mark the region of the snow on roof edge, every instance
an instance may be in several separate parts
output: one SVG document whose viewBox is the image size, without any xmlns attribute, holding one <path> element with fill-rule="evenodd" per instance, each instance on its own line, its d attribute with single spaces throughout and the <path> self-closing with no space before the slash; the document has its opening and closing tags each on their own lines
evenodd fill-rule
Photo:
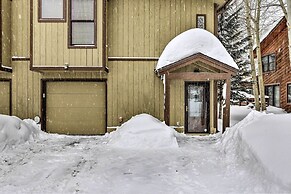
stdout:
<svg viewBox="0 0 291 194">
<path fill-rule="evenodd" d="M 200 53 L 235 69 L 238 69 L 238 66 L 222 44 L 217 37 L 210 32 L 206 30 L 198 28 L 194 28 L 186 31 L 178 35 L 169 42 L 162 53 L 160 57 L 156 66 L 156 71 L 164 67 L 191 56 L 195 54 Z"/>
<path fill-rule="evenodd" d="M 276 22 L 275 22 L 272 24 L 270 29 L 266 31 L 263 35 L 260 36 L 260 43 L 262 43 L 269 35 L 270 34 L 278 27 L 283 20 L 284 20 L 285 16 L 282 16 L 281 19 L 280 19 Z M 253 47 L 253 50 L 255 50 L 257 46 L 256 43 L 255 43 Z"/>
<path fill-rule="evenodd" d="M 174 62 L 164 66 L 158 69 L 156 69 L 156 71 L 160 71 L 164 69 L 172 66 L 173 64 L 173 66 L 178 63 L 180 63 L 180 61 L 182 61 L 192 57 L 195 55 L 202 55 L 212 60 L 217 61 L 217 62 L 222 64 L 226 66 L 228 67 L 226 68 L 230 68 L 235 70 L 236 72 L 238 69 L 228 65 L 229 64 L 222 63 L 224 62 L 218 61 L 218 60 L 204 54 L 200 52 L 196 53 L 195 53 L 189 56 Z"/>
<path fill-rule="evenodd" d="M 270 34 L 277 28 L 280 23 L 284 20 L 285 16 L 282 16 L 281 19 L 280 19 L 276 22 L 274 22 L 274 23 L 270 29 L 265 33 L 261 36 L 261 38 L 260 42 L 263 42 L 268 36 Z"/>
</svg>

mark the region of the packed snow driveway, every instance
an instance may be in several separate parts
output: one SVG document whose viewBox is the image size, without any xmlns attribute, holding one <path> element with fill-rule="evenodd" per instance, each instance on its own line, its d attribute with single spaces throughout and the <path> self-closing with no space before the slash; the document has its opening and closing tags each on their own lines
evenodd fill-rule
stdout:
<svg viewBox="0 0 291 194">
<path fill-rule="evenodd" d="M 143 194 L 154 193 L 260 193 L 279 193 L 288 192 L 288 188 L 273 180 L 250 153 L 243 153 L 249 157 L 239 157 L 236 149 L 232 149 L 226 153 L 222 148 L 221 135 L 202 137 L 191 137 L 178 134 L 168 128 L 163 123 L 159 123 L 155 120 L 150 124 L 142 126 L 140 131 L 133 127 L 141 121 L 138 119 L 126 125 L 117 132 L 101 137 L 68 136 L 40 133 L 39 137 L 33 140 L 7 148 L 1 152 L 0 169 L 0 193 L 118 193 Z M 160 134 L 145 129 L 150 126 L 162 129 Z M 124 139 L 128 137 L 132 138 L 127 140 L 131 146 L 125 146 Z M 148 143 L 157 142 L 151 149 Z M 145 118 L 139 118 L 149 123 Z M 137 139 L 132 139 L 135 134 Z"/>
</svg>

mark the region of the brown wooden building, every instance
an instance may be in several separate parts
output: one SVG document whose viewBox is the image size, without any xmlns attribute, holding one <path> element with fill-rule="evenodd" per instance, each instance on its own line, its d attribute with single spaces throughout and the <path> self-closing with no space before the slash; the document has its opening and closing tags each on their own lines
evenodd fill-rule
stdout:
<svg viewBox="0 0 291 194">
<path fill-rule="evenodd" d="M 282 18 L 270 31 L 266 37 L 261 41 L 262 61 L 263 69 L 263 76 L 265 88 L 265 94 L 269 96 L 269 105 L 284 108 L 287 112 L 291 112 L 291 67 L 289 59 L 288 40 L 288 31 L 285 18 Z"/>
<path fill-rule="evenodd" d="M 0 91 L 0 113 L 15 115 L 21 118 L 33 118 L 40 115 L 43 131 L 76 134 L 103 134 L 137 114 L 148 113 L 164 121 L 164 90 L 163 83 L 154 71 L 159 56 L 169 41 L 182 32 L 195 27 L 201 27 L 215 34 L 217 22 L 217 8 L 223 5 L 224 0 L 187 0 L 183 1 L 163 0 L 152 1 L 148 0 L 70 0 L 1 0 L 0 38 L 1 42 Z M 182 103 L 171 115 L 171 124 L 184 126 L 184 112 L 185 104 Z M 170 101 L 177 104 L 185 101 L 181 93 Z M 176 85 L 181 91 L 186 88 Z"/>
</svg>

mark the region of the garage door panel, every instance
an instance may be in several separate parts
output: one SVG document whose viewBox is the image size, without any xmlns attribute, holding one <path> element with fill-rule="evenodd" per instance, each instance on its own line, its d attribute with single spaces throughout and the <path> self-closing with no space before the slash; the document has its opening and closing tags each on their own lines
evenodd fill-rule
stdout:
<svg viewBox="0 0 291 194">
<path fill-rule="evenodd" d="M 2 114 L 9 115 L 10 113 L 10 82 L 8 81 L 0 81 L 0 114 Z"/>
<path fill-rule="evenodd" d="M 47 82 L 47 86 L 46 91 L 47 91 L 46 100 L 46 129 L 48 132 L 66 134 L 90 135 L 97 134 L 106 134 L 106 89 L 106 82 Z"/>
<path fill-rule="evenodd" d="M 48 119 L 52 117 L 57 118 L 69 120 L 70 119 L 76 119 L 81 120 L 79 119 L 86 120 L 92 120 L 96 121 L 101 115 L 103 119 L 105 116 L 105 112 L 104 108 L 50 108 L 46 110 L 50 112 L 50 113 L 47 117 Z"/>
<path fill-rule="evenodd" d="M 49 96 L 48 94 L 47 101 L 48 107 L 101 107 L 105 108 L 105 104 L 104 93 L 103 95 L 101 94 L 96 95 L 92 94 L 78 94 L 74 95 L 70 94 L 50 94 Z M 95 99 L 100 99 L 99 101 L 95 101 Z"/>
<path fill-rule="evenodd" d="M 91 126 L 90 127 L 90 123 L 86 123 L 86 125 L 84 122 L 78 123 L 78 125 L 75 124 L 77 123 L 68 123 L 64 121 L 58 120 L 57 120 L 51 124 L 51 129 L 47 131 L 50 133 L 66 134 L 75 135 L 101 135 L 105 133 L 105 128 L 100 127 L 98 128 L 95 127 L 95 125 Z M 98 124 L 101 126 L 102 124 L 103 123 Z M 55 127 L 56 125 L 57 127 L 57 128 Z"/>
<path fill-rule="evenodd" d="M 104 118 L 100 117 L 96 117 L 96 119 L 92 120 L 87 119 L 87 120 L 81 119 L 83 120 L 77 119 L 76 118 L 76 122 L 68 122 L 68 120 L 64 119 L 56 118 L 52 117 L 47 120 L 47 125 L 49 125 L 49 129 L 48 132 L 56 133 L 69 134 L 78 134 L 87 135 L 100 134 L 104 134 L 105 132 L 105 125 Z"/>
<path fill-rule="evenodd" d="M 47 84 L 47 89 L 48 93 L 61 93 L 74 94 L 78 94 L 82 93 L 84 94 L 89 93 L 93 94 L 94 93 L 96 94 L 105 92 L 105 82 L 93 83 L 92 85 L 92 82 L 51 82 Z M 75 89 L 77 88 L 78 90 Z"/>
</svg>

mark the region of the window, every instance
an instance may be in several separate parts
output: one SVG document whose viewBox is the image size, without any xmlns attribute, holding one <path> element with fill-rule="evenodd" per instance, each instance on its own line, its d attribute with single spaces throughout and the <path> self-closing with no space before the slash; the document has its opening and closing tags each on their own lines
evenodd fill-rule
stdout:
<svg viewBox="0 0 291 194">
<path fill-rule="evenodd" d="M 39 0 L 39 21 L 65 21 L 65 0 Z"/>
<path fill-rule="evenodd" d="M 287 103 L 291 103 L 291 83 L 287 85 Z"/>
<path fill-rule="evenodd" d="M 196 17 L 196 27 L 199 28 L 206 29 L 206 15 L 204 14 L 197 14 Z"/>
<path fill-rule="evenodd" d="M 270 54 L 272 55 L 269 55 L 262 57 L 262 60 L 263 72 L 274 71 L 276 68 L 276 59 L 275 54 Z"/>
<path fill-rule="evenodd" d="M 95 0 L 70 0 L 70 17 L 69 28 L 70 46 L 95 46 L 96 44 L 96 40 L 95 36 L 96 32 L 96 9 Z"/>
<path fill-rule="evenodd" d="M 272 85 L 270 86 L 266 86 L 265 89 L 265 93 L 268 97 L 269 95 L 269 105 L 273 106 L 280 107 L 280 89 L 279 85 Z"/>
</svg>

